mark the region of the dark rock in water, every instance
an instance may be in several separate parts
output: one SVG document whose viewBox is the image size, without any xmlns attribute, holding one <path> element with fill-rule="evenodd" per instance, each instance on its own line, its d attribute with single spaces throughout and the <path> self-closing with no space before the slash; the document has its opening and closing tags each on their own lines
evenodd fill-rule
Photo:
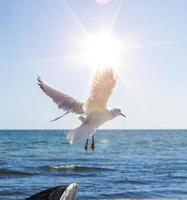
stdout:
<svg viewBox="0 0 187 200">
<path fill-rule="evenodd" d="M 26 199 L 27 200 L 76 200 L 76 192 L 79 184 L 73 183 L 68 186 L 59 186 L 51 188 L 48 189 L 38 193 Z"/>
</svg>

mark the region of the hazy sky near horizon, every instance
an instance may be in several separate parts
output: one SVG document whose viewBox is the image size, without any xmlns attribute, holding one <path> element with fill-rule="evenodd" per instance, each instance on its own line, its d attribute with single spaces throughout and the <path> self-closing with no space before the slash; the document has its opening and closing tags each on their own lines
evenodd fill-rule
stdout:
<svg viewBox="0 0 187 200">
<path fill-rule="evenodd" d="M 9 1 L 0 0 L 0 98 L 0 129 L 45 129 L 74 128 L 81 123 L 72 115 L 67 116 L 53 123 L 48 122 L 62 113 L 52 101 L 38 88 L 35 77 L 40 76 L 47 82 L 58 89 L 66 93 L 84 100 L 88 93 L 88 85 L 93 69 L 87 64 L 82 64 L 77 57 L 72 56 L 80 53 L 79 39 L 84 37 L 86 31 L 91 34 L 101 29 L 107 29 L 113 24 L 112 34 L 119 38 L 123 47 L 140 47 L 123 52 L 121 65 L 118 71 L 120 75 L 115 92 L 109 101 L 109 105 L 119 107 L 127 115 L 126 119 L 119 117 L 108 123 L 101 128 L 135 128 L 187 128 L 187 40 L 187 0 L 111 0 L 104 4 L 99 4 L 93 0 L 63 0 Z"/>
</svg>

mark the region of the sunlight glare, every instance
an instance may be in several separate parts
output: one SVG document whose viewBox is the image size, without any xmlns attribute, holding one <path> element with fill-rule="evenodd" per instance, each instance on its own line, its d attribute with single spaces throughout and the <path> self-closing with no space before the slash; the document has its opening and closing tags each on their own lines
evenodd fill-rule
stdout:
<svg viewBox="0 0 187 200">
<path fill-rule="evenodd" d="M 87 39 L 83 44 L 84 54 L 83 52 L 84 57 L 84 61 L 88 64 L 93 66 L 95 68 L 99 68 L 109 66 L 115 67 L 118 65 L 120 53 L 120 48 L 119 43 L 116 38 L 112 37 L 109 33 L 105 32 L 101 32 L 94 35 L 89 35 Z"/>
<path fill-rule="evenodd" d="M 108 0 L 96 0 L 97 3 L 100 4 L 104 5 L 108 3 L 110 1 Z"/>
</svg>

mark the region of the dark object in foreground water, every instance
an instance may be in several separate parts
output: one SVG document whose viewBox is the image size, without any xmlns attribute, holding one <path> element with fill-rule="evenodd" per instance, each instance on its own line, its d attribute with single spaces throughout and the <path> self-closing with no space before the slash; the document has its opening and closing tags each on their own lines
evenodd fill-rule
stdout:
<svg viewBox="0 0 187 200">
<path fill-rule="evenodd" d="M 51 188 L 48 189 L 38 193 L 26 199 L 27 200 L 76 200 L 76 193 L 78 186 L 76 183 L 73 183 L 68 186 L 59 186 Z"/>
</svg>

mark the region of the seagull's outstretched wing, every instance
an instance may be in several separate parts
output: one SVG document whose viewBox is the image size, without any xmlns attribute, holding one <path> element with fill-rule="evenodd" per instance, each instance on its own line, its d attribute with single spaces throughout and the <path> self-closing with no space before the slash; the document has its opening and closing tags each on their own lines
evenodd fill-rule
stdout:
<svg viewBox="0 0 187 200">
<path fill-rule="evenodd" d="M 96 112 L 100 112 L 104 110 L 106 108 L 107 102 L 116 84 L 117 76 L 113 69 L 111 68 L 105 68 L 103 69 L 97 70 L 94 76 L 91 88 L 90 96 L 89 97 L 86 104 L 86 108 L 88 112 L 92 111 Z"/>
<path fill-rule="evenodd" d="M 76 99 L 72 97 L 57 90 L 50 86 L 46 83 L 39 77 L 38 78 L 38 84 L 45 94 L 52 98 L 54 102 L 58 105 L 59 108 L 64 110 L 68 112 L 72 112 L 78 114 L 82 114 L 83 112 L 83 103 Z"/>
</svg>

